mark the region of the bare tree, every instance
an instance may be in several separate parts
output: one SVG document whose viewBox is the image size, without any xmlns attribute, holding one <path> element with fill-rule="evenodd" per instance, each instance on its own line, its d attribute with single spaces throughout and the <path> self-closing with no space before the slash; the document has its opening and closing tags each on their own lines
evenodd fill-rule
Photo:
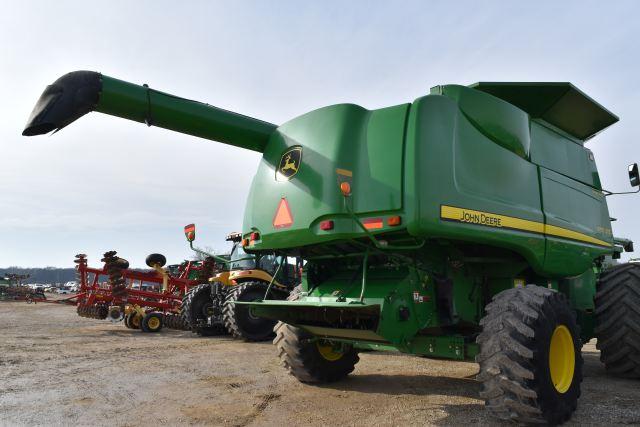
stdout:
<svg viewBox="0 0 640 427">
<path fill-rule="evenodd" d="M 213 247 L 209 246 L 205 246 L 203 247 L 197 247 L 200 251 L 215 255 L 218 255 L 218 251 L 216 251 Z M 199 252 L 194 252 L 191 258 L 192 260 L 197 261 L 203 261 L 208 257 L 204 254 Z"/>
</svg>

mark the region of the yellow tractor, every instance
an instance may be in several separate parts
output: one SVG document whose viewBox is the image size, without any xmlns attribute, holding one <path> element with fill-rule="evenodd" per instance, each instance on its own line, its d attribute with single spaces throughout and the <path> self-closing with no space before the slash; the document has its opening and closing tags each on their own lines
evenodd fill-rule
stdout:
<svg viewBox="0 0 640 427">
<path fill-rule="evenodd" d="M 225 239 L 233 244 L 228 256 L 218 256 L 194 247 L 195 233 L 195 225 L 191 224 L 185 227 L 185 235 L 194 251 L 219 263 L 223 263 L 228 267 L 209 279 L 209 283 L 199 285 L 191 289 L 183 298 L 182 309 L 183 320 L 193 332 L 203 336 L 221 335 L 227 333 L 236 338 L 248 341 L 263 341 L 272 338 L 276 321 L 254 316 L 247 306 L 234 303 L 238 301 L 248 302 L 266 299 L 285 300 L 291 291 L 300 281 L 301 261 L 271 254 L 251 255 L 244 252 L 241 233 L 231 233 Z"/>
</svg>

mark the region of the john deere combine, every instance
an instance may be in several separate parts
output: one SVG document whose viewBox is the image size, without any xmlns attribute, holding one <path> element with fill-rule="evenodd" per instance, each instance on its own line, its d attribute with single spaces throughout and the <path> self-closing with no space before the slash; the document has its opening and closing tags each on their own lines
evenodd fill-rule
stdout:
<svg viewBox="0 0 640 427">
<path fill-rule="evenodd" d="M 613 239 L 607 203 L 592 154 L 584 143 L 619 119 L 569 83 L 480 83 L 467 87 L 455 85 L 438 86 L 411 103 L 371 111 L 350 103 L 318 109 L 278 126 L 89 71 L 69 73 L 46 88 L 22 134 L 37 135 L 60 129 L 92 110 L 264 153 L 247 200 L 242 241 L 246 252 L 301 256 L 306 262 L 301 286 L 285 301 L 247 302 L 256 315 L 277 320 L 275 344 L 286 369 L 301 381 L 312 383 L 339 380 L 355 369 L 359 349 L 390 349 L 433 357 L 476 360 L 480 366 L 481 393 L 491 413 L 501 418 L 525 422 L 561 423 L 575 411 L 582 378 L 581 343 L 596 336 L 604 364 L 612 375 L 640 378 L 640 265 L 626 263 L 602 273 L 602 258 L 632 249 L 632 242 Z M 632 186 L 640 185 L 637 166 L 629 168 Z"/>
</svg>

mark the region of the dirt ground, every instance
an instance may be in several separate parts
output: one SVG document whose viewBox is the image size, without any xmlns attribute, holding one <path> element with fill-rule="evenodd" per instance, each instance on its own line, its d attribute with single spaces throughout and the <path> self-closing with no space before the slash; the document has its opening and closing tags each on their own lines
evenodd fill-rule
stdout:
<svg viewBox="0 0 640 427">
<path fill-rule="evenodd" d="M 388 353 L 364 353 L 353 374 L 343 382 L 319 387 L 300 384 L 280 367 L 271 343 L 243 343 L 227 338 L 200 338 L 188 332 L 165 330 L 158 334 L 146 334 L 105 321 L 82 318 L 75 314 L 75 307 L 50 304 L 29 305 L 23 302 L 0 302 L 0 425 L 88 425 L 131 426 L 146 424 L 179 425 L 443 425 L 496 424 L 486 413 L 477 395 L 480 387 L 473 379 L 477 371 L 476 364 L 434 360 Z M 593 342 L 584 347 L 585 375 L 579 407 L 570 424 L 583 425 L 640 424 L 640 382 L 606 377 Z"/>
</svg>

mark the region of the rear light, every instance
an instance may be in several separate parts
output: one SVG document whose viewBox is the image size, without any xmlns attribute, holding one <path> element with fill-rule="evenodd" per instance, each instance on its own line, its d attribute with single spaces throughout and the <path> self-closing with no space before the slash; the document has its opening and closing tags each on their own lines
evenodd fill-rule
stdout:
<svg viewBox="0 0 640 427">
<path fill-rule="evenodd" d="M 345 196 L 349 196 L 351 193 L 351 188 L 349 183 L 345 181 L 345 182 L 340 183 L 340 189 L 343 195 Z"/>
<path fill-rule="evenodd" d="M 383 218 L 366 218 L 361 221 L 367 230 L 382 229 L 384 226 L 383 222 Z"/>
<path fill-rule="evenodd" d="M 325 231 L 332 230 L 334 227 L 334 222 L 331 220 L 325 220 L 327 221 L 322 221 L 320 224 L 320 229 Z"/>
<path fill-rule="evenodd" d="M 254 232 L 250 234 L 250 240 L 255 241 L 256 241 L 260 239 L 260 234 L 256 232 Z"/>
<path fill-rule="evenodd" d="M 249 239 L 246 239 L 246 238 L 242 240 L 242 246 L 244 247 L 249 245 Z"/>
<path fill-rule="evenodd" d="M 401 225 L 401 217 L 399 216 L 392 216 L 387 219 L 387 224 L 390 226 L 396 226 Z"/>
</svg>

